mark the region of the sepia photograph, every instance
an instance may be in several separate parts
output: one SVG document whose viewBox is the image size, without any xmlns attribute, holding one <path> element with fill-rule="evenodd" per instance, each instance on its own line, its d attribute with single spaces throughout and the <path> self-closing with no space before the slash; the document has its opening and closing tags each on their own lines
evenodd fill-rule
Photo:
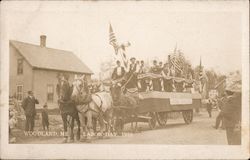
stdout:
<svg viewBox="0 0 250 160">
<path fill-rule="evenodd" d="M 205 159 L 249 159 L 249 12 L 249 1 L 237 1 L 117 1 L 35 1 L 31 2 L 5 1 L 1 2 L 1 148 L 1 158 L 14 158 L 37 159 L 45 158 L 130 159 Z"/>
</svg>

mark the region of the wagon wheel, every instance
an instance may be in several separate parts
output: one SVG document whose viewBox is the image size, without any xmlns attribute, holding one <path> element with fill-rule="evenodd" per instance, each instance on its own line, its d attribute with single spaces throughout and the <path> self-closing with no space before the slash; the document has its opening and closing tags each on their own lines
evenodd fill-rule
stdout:
<svg viewBox="0 0 250 160">
<path fill-rule="evenodd" d="M 154 129 L 156 126 L 156 120 L 157 122 L 155 113 L 151 112 L 149 112 L 148 115 L 150 118 L 148 121 L 148 122 L 150 129 Z"/>
<path fill-rule="evenodd" d="M 185 111 L 182 111 L 183 118 L 186 124 L 190 124 L 192 122 L 193 118 L 193 110 L 189 110 Z"/>
<path fill-rule="evenodd" d="M 168 116 L 167 112 L 157 112 L 156 115 L 157 121 L 160 126 L 166 126 L 167 121 L 168 117 Z"/>
</svg>

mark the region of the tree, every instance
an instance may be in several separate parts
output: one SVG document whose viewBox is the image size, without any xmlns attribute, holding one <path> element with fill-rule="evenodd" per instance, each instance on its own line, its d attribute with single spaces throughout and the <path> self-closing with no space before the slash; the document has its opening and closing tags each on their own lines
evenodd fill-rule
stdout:
<svg viewBox="0 0 250 160">
<path fill-rule="evenodd" d="M 99 76 L 100 80 L 109 80 L 111 79 L 111 75 L 115 66 L 115 60 L 111 58 L 110 58 L 106 60 L 101 63 L 100 68 L 100 74 Z"/>
</svg>

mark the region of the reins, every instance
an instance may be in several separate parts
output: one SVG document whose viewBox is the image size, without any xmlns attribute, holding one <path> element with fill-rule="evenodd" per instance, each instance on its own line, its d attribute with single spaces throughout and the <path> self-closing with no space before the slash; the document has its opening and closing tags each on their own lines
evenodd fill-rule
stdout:
<svg viewBox="0 0 250 160">
<path fill-rule="evenodd" d="M 125 84 L 121 86 L 121 90 L 124 91 L 125 87 L 130 81 L 134 75 L 134 73 L 132 73 L 128 80 L 124 83 Z"/>
</svg>

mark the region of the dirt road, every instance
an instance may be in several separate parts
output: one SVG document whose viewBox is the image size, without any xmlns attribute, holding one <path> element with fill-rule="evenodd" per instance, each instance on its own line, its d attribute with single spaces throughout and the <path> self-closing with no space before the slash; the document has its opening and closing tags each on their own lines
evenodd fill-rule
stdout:
<svg viewBox="0 0 250 160">
<path fill-rule="evenodd" d="M 91 143 L 102 144 L 179 144 L 186 145 L 190 144 L 197 145 L 214 144 L 222 145 L 227 144 L 225 130 L 220 129 L 216 130 L 212 127 L 215 122 L 215 118 L 218 113 L 214 112 L 212 118 L 209 118 L 206 112 L 204 111 L 194 115 L 194 119 L 192 123 L 188 125 L 185 124 L 182 118 L 170 119 L 167 123 L 169 124 L 165 127 L 158 127 L 154 130 L 150 130 L 147 123 L 139 123 L 140 132 L 136 133 L 125 132 L 123 136 L 108 136 L 103 139 L 99 139 L 95 138 Z M 62 143 L 62 137 L 30 137 L 22 140 L 17 143 L 33 143 L 37 144 L 44 143 L 42 144 L 49 143 Z M 126 125 L 126 130 L 129 131 L 129 126 L 131 125 Z M 76 143 L 83 143 L 81 142 L 73 142 Z"/>
</svg>

